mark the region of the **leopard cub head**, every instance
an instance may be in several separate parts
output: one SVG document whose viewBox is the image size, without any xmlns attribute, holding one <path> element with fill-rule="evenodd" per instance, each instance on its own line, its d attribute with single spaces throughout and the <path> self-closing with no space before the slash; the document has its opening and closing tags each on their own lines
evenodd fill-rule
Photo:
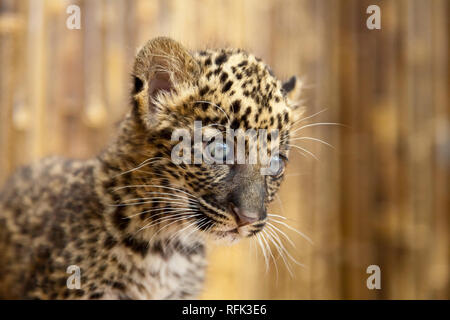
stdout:
<svg viewBox="0 0 450 320">
<path fill-rule="evenodd" d="M 283 84 L 276 78 L 269 67 L 258 58 L 240 49 L 208 50 L 192 53 L 177 42 L 168 38 L 157 38 L 148 42 L 138 53 L 133 70 L 133 116 L 145 131 L 146 143 L 137 147 L 136 151 L 147 156 L 152 165 L 151 185 L 161 187 L 160 191 L 172 195 L 180 204 L 171 201 L 172 212 L 186 213 L 180 226 L 194 226 L 195 232 L 229 242 L 255 235 L 265 227 L 268 215 L 266 207 L 273 199 L 280 186 L 289 156 L 290 129 L 302 112 L 297 103 L 301 85 L 295 76 Z"/>
</svg>

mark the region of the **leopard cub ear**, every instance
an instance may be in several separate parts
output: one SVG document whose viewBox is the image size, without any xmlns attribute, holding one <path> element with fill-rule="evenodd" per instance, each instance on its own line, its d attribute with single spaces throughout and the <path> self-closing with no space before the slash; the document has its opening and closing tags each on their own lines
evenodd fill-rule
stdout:
<svg viewBox="0 0 450 320">
<path fill-rule="evenodd" d="M 132 74 L 133 78 L 133 82 L 132 97 L 135 103 L 136 110 L 144 122 L 151 128 L 160 123 L 163 112 L 157 102 L 162 94 L 177 90 L 181 86 L 187 83 L 191 84 L 195 82 L 200 72 L 200 67 L 188 50 L 179 43 L 169 38 L 163 37 L 159 37 L 147 42 L 137 55 L 135 61 Z"/>
<path fill-rule="evenodd" d="M 305 111 L 305 107 L 301 105 L 301 99 L 300 99 L 302 92 L 302 82 L 298 80 L 297 76 L 292 76 L 289 80 L 285 81 L 282 86 L 283 92 L 286 98 L 288 106 L 291 108 L 293 116 L 293 122 L 299 119 Z"/>
</svg>

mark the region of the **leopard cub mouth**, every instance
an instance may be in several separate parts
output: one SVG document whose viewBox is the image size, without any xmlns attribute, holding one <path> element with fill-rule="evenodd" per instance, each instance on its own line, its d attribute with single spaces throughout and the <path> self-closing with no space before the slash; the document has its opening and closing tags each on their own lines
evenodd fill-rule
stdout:
<svg viewBox="0 0 450 320">
<path fill-rule="evenodd" d="M 258 221 L 251 225 L 239 226 L 238 221 L 230 207 L 226 209 L 219 205 L 213 196 L 205 196 L 203 197 L 199 197 L 200 205 L 203 214 L 209 218 L 215 224 L 215 228 L 209 229 L 209 232 L 214 234 L 221 238 L 231 237 L 232 238 L 244 238 L 253 236 L 262 230 L 266 223 L 264 220 Z"/>
</svg>

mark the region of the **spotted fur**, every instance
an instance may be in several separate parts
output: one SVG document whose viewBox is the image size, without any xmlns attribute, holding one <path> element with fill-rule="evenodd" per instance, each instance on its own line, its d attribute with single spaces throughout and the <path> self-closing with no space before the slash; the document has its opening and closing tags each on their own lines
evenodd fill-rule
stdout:
<svg viewBox="0 0 450 320">
<path fill-rule="evenodd" d="M 132 107 L 121 124 L 115 141 L 96 157 L 86 161 L 49 158 L 19 170 L 6 183 L 0 195 L 0 298 L 74 299 L 179 299 L 196 297 L 201 290 L 206 266 L 205 247 L 207 239 L 230 242 L 255 235 L 264 227 L 267 216 L 265 206 L 272 200 L 280 185 L 284 171 L 272 176 L 264 176 L 259 173 L 260 165 L 204 164 L 176 164 L 171 161 L 171 151 L 177 141 L 170 141 L 174 129 L 193 129 L 194 120 L 201 120 L 204 127 L 279 130 L 280 153 L 286 162 L 289 154 L 289 130 L 299 113 L 296 103 L 300 83 L 293 77 L 283 85 L 260 59 L 239 49 L 208 50 L 190 53 L 178 43 L 168 38 L 158 38 L 148 42 L 137 55 L 133 70 Z M 66 284 L 69 275 L 66 271 L 71 264 L 81 268 L 81 289 L 69 289 Z M 236 212 L 230 209 L 230 204 L 242 212 L 257 212 L 257 220 L 241 226 Z"/>
</svg>

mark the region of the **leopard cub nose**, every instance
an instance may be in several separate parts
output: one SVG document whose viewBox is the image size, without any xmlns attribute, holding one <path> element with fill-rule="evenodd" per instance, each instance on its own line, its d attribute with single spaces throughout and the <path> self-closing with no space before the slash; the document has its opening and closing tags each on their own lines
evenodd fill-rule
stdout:
<svg viewBox="0 0 450 320">
<path fill-rule="evenodd" d="M 230 212 L 233 214 L 236 220 L 239 227 L 251 224 L 259 220 L 259 216 L 258 212 L 254 212 L 243 210 L 239 208 L 232 203 L 230 201 L 229 208 Z"/>
</svg>

